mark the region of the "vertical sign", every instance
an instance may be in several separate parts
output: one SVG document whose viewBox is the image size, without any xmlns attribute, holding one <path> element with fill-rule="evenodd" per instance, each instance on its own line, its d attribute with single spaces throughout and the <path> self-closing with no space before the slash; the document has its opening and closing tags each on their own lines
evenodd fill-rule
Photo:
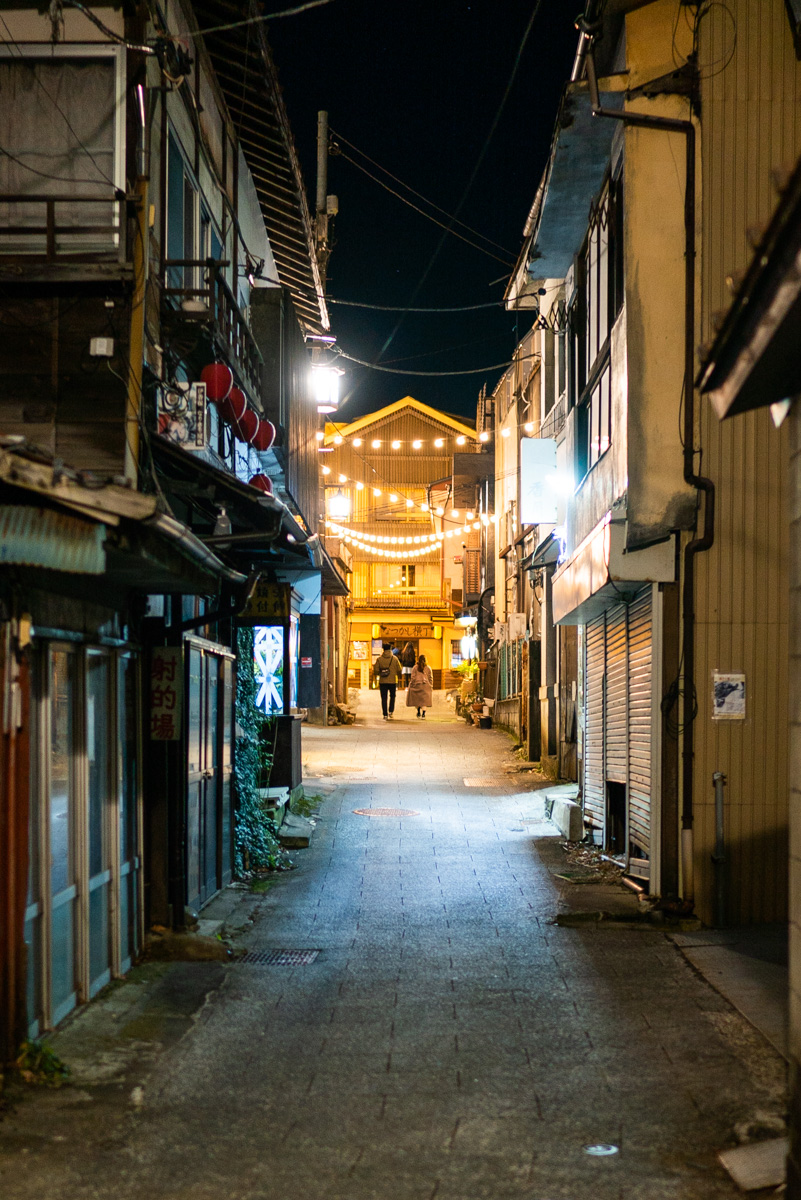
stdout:
<svg viewBox="0 0 801 1200">
<path fill-rule="evenodd" d="M 556 524 L 557 520 L 557 497 L 554 488 L 557 465 L 557 452 L 555 439 L 531 438 L 523 437 L 520 444 L 520 521 L 522 525 Z"/>
<path fill-rule="evenodd" d="M 181 733 L 182 692 L 183 688 L 182 666 L 183 660 L 182 647 L 154 648 L 151 656 L 150 679 L 150 740 L 170 741 L 179 740 Z"/>
</svg>

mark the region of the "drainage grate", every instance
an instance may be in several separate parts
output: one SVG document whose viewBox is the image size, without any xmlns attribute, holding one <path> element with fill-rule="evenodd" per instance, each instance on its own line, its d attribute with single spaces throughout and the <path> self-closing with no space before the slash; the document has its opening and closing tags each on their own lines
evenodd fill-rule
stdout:
<svg viewBox="0 0 801 1200">
<path fill-rule="evenodd" d="M 369 817 L 383 817 L 390 818 L 409 817 L 419 815 L 419 811 L 397 808 L 371 808 L 353 810 L 354 814 Z"/>
<path fill-rule="evenodd" d="M 257 952 L 253 951 L 244 953 L 234 961 L 239 965 L 287 965 L 291 966 L 306 965 L 314 962 L 320 953 L 319 949 L 275 949 L 267 951 Z"/>
</svg>

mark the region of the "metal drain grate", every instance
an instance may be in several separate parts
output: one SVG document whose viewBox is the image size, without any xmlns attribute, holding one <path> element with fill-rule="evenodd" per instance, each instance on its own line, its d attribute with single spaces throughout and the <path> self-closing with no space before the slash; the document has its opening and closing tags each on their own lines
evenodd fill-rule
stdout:
<svg viewBox="0 0 801 1200">
<path fill-rule="evenodd" d="M 287 965 L 291 966 L 306 965 L 314 962 L 320 953 L 319 949 L 275 949 L 267 951 L 257 952 L 253 951 L 244 953 L 234 961 L 239 965 Z"/>
<path fill-rule="evenodd" d="M 409 817 L 419 815 L 419 811 L 397 808 L 371 808 L 353 810 L 354 814 L 369 817 L 379 817 L 390 818 Z"/>
</svg>

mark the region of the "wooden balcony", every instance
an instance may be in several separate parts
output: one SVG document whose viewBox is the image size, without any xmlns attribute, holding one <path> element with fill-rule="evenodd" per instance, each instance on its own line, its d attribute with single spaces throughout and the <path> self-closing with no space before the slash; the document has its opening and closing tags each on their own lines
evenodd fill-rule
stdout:
<svg viewBox="0 0 801 1200">
<path fill-rule="evenodd" d="M 429 610 L 433 612 L 451 613 L 450 591 L 447 585 L 444 590 L 431 591 L 412 588 L 403 588 L 383 589 L 370 597 L 360 596 L 352 596 L 353 610 L 378 609 L 416 610 Z"/>
<path fill-rule="evenodd" d="M 128 196 L 118 191 L 114 196 L 0 193 L 0 261 L 5 269 L 14 264 L 24 267 L 24 281 L 58 278 L 66 280 L 123 274 L 130 271 L 126 224 Z"/>
<path fill-rule="evenodd" d="M 169 259 L 164 262 L 164 277 L 162 281 L 162 321 L 167 335 L 178 333 L 187 326 L 206 326 L 215 351 L 219 353 L 250 391 L 258 398 L 261 390 L 261 370 L 263 359 L 248 325 L 224 276 L 224 269 L 229 263 L 220 260 Z"/>
</svg>

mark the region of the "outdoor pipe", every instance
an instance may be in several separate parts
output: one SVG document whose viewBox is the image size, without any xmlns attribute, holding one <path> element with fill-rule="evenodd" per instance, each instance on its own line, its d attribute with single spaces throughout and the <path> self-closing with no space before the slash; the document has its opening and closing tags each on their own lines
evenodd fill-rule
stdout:
<svg viewBox="0 0 801 1200">
<path fill-rule="evenodd" d="M 715 792 L 715 850 L 712 856 L 715 872 L 716 909 L 715 920 L 716 927 L 721 928 L 725 926 L 725 875 L 724 871 L 725 861 L 724 818 L 724 788 L 727 781 L 725 774 L 718 771 L 713 774 L 713 781 Z"/>
<path fill-rule="evenodd" d="M 591 106 L 594 115 L 619 120 L 626 125 L 682 134 L 685 138 L 686 168 L 684 205 L 685 271 L 683 473 L 685 482 L 704 494 L 704 533 L 685 545 L 682 596 L 682 657 L 684 670 L 682 696 L 682 818 L 681 849 L 683 892 L 685 900 L 692 904 L 694 897 L 693 848 L 693 794 L 694 720 L 696 715 L 694 642 L 695 622 L 694 591 L 694 564 L 696 555 L 711 548 L 714 538 L 715 489 L 713 480 L 695 473 L 694 345 L 695 337 L 695 255 L 696 132 L 692 121 L 607 109 L 601 106 L 593 50 L 590 42 L 585 61 Z M 582 38 L 593 32 L 582 20 L 579 24 Z"/>
</svg>

